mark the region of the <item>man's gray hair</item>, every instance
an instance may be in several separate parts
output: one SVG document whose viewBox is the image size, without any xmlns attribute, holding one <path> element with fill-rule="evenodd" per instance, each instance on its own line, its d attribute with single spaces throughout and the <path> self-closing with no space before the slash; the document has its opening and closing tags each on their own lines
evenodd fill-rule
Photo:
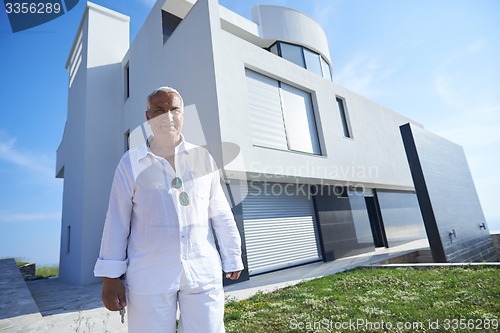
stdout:
<svg viewBox="0 0 500 333">
<path fill-rule="evenodd" d="M 149 106 L 151 98 L 155 95 L 160 92 L 170 93 L 174 93 L 178 95 L 181 100 L 181 105 L 183 109 L 184 105 L 183 99 L 180 93 L 174 88 L 168 86 L 164 86 L 156 89 L 148 95 L 147 100 L 147 105 L 149 110 Z"/>
</svg>

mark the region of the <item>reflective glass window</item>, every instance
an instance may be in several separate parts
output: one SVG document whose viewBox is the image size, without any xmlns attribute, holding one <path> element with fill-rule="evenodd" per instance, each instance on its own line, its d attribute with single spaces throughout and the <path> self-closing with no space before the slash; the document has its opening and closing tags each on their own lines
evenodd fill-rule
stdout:
<svg viewBox="0 0 500 333">
<path fill-rule="evenodd" d="M 305 68 L 304 58 L 303 54 L 302 47 L 290 44 L 284 43 L 280 43 L 281 55 L 284 58 L 304 68 Z"/>
<path fill-rule="evenodd" d="M 277 43 L 274 43 L 269 49 L 270 52 L 276 55 L 279 55 Z"/>
<path fill-rule="evenodd" d="M 326 61 L 322 56 L 321 58 L 321 62 L 323 73 L 323 77 L 329 80 L 332 80 L 330 68 L 329 64 Z"/>
<path fill-rule="evenodd" d="M 304 49 L 304 55 L 307 69 L 321 76 L 322 76 L 322 68 L 320 59 L 320 55 L 307 49 Z"/>
</svg>

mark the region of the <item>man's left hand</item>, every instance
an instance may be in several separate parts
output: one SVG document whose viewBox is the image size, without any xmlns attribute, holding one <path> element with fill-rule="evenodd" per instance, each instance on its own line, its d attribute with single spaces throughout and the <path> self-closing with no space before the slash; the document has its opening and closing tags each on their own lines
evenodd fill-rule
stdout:
<svg viewBox="0 0 500 333">
<path fill-rule="evenodd" d="M 240 277 L 241 271 L 237 271 L 235 272 L 228 272 L 225 274 L 226 278 L 228 278 L 232 280 L 236 280 Z"/>
</svg>

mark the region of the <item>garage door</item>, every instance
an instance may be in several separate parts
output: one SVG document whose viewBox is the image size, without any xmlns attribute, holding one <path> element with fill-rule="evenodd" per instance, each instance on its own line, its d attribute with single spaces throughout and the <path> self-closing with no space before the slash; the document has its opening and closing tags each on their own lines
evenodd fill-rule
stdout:
<svg viewBox="0 0 500 333">
<path fill-rule="evenodd" d="M 275 183 L 261 183 L 251 182 L 248 187 L 248 194 L 242 204 L 248 265 L 250 275 L 256 274 L 319 260 L 320 256 L 318 248 L 314 218 L 314 210 L 312 202 L 305 193 L 300 191 L 300 185 Z"/>
</svg>

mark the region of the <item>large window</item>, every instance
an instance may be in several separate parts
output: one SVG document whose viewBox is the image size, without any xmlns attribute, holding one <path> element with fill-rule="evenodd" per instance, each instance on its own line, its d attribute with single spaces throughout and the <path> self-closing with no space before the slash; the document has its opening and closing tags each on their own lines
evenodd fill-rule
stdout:
<svg viewBox="0 0 500 333">
<path fill-rule="evenodd" d="M 254 144 L 258 146 L 317 154 L 321 154 L 313 106 L 310 93 L 247 69 L 246 68 L 247 84 L 249 99 L 248 109 L 251 116 L 251 124 Z"/>
<path fill-rule="evenodd" d="M 301 46 L 279 41 L 267 48 L 270 52 L 290 61 L 319 75 L 329 80 L 332 80 L 330 67 L 325 58 L 318 53 Z"/>
</svg>

